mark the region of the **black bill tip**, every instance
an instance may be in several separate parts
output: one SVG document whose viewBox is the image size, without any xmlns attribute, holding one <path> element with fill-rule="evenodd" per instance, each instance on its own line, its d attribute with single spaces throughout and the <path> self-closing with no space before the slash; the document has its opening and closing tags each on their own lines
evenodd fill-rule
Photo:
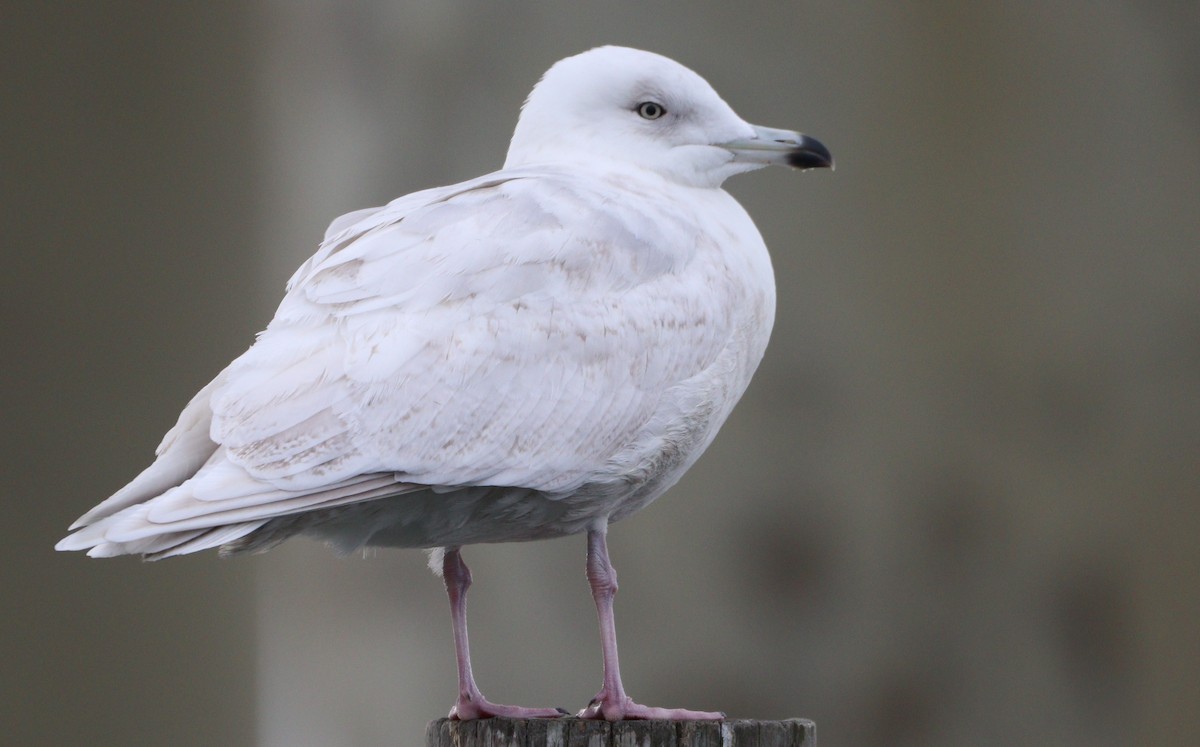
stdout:
<svg viewBox="0 0 1200 747">
<path fill-rule="evenodd" d="M 834 160 L 828 148 L 814 138 L 802 136 L 798 144 L 786 154 L 787 164 L 791 167 L 802 170 L 821 168 L 833 168 Z"/>
</svg>

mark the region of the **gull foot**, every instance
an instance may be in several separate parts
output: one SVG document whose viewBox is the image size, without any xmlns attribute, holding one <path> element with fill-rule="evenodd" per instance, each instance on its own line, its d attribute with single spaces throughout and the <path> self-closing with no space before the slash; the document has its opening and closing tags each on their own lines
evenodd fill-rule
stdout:
<svg viewBox="0 0 1200 747">
<path fill-rule="evenodd" d="M 637 704 L 628 697 L 621 699 L 609 698 L 602 692 L 585 708 L 577 714 L 577 718 L 586 719 L 614 721 L 627 720 L 724 720 L 727 716 L 722 712 L 710 712 L 652 707 Z"/>
<path fill-rule="evenodd" d="M 496 704 L 481 698 L 477 699 L 460 698 L 448 715 L 450 719 L 461 720 L 483 719 L 495 717 L 516 718 L 560 718 L 569 714 L 566 710 L 559 708 L 533 708 Z"/>
</svg>

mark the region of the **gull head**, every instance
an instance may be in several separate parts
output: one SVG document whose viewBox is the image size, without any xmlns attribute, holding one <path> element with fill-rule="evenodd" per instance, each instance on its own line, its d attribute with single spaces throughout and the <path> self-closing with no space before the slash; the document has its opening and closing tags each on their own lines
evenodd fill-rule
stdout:
<svg viewBox="0 0 1200 747">
<path fill-rule="evenodd" d="M 833 167 L 832 155 L 819 141 L 796 132 L 752 125 L 741 119 L 705 80 L 691 70 L 659 54 L 608 45 L 561 60 L 547 71 L 526 100 L 509 148 L 505 167 L 539 164 L 587 165 L 603 169 L 636 168 L 688 186 L 717 188 L 728 176 L 774 164 L 800 169 Z"/>
</svg>

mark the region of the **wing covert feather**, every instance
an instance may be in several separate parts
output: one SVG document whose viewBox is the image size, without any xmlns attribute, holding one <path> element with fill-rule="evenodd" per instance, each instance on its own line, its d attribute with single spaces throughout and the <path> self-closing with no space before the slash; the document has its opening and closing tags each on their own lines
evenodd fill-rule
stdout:
<svg viewBox="0 0 1200 747">
<path fill-rule="evenodd" d="M 436 486 L 501 484 L 555 492 L 570 491 L 599 469 L 615 451 L 638 437 L 674 386 L 709 367 L 732 332 L 719 327 L 719 306 L 733 301 L 716 293 L 723 270 L 711 240 L 697 233 L 695 216 L 675 215 L 664 205 L 593 206 L 604 203 L 594 188 L 565 176 L 493 178 L 418 194 L 345 223 L 294 276 L 276 318 L 251 349 L 228 369 L 225 383 L 213 394 L 213 438 L 228 449 L 227 458 L 254 478 L 286 490 L 315 489 L 370 472 L 395 472 L 406 482 Z"/>
</svg>

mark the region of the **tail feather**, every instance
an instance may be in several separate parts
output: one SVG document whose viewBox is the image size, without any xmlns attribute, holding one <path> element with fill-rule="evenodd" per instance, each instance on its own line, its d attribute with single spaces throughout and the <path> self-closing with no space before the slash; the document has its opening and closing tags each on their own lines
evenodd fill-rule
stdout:
<svg viewBox="0 0 1200 747">
<path fill-rule="evenodd" d="M 195 537 L 179 543 L 172 547 L 143 554 L 146 560 L 157 560 L 218 547 L 223 547 L 250 534 L 268 522 L 264 520 L 214 528 L 204 532 Z"/>
</svg>

